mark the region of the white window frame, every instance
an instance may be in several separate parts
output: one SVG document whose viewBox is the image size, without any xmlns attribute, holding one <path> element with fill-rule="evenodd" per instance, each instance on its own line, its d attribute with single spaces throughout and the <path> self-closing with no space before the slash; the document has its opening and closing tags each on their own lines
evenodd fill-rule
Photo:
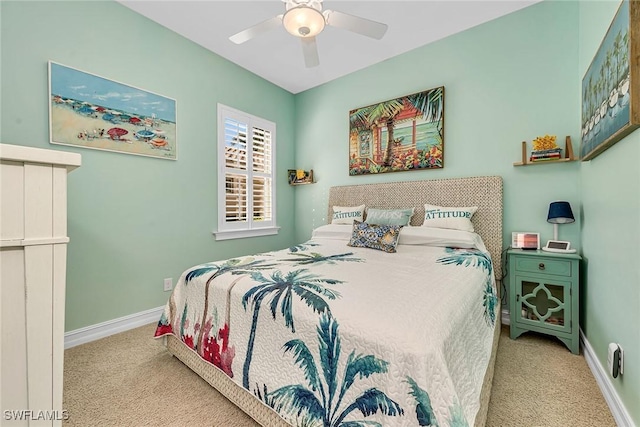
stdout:
<svg viewBox="0 0 640 427">
<path fill-rule="evenodd" d="M 272 122 L 218 103 L 217 108 L 217 120 L 218 130 L 217 134 L 218 162 L 218 230 L 213 232 L 216 240 L 225 240 L 277 234 L 280 227 L 276 226 L 276 163 L 275 159 L 276 151 L 276 124 Z M 227 169 L 225 151 L 225 121 L 229 118 L 248 125 L 249 133 L 247 137 L 247 221 L 241 222 L 226 222 L 226 175 Z M 271 167 L 269 176 L 271 180 L 271 221 L 253 222 L 253 198 L 251 194 L 254 176 L 266 176 L 262 173 L 254 172 L 252 166 L 253 159 L 252 152 L 253 137 L 251 131 L 255 127 L 271 132 Z"/>
</svg>

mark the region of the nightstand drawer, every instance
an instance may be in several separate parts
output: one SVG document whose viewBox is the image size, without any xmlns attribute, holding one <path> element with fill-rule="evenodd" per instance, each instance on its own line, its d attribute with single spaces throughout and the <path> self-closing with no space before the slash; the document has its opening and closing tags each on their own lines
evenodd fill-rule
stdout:
<svg viewBox="0 0 640 427">
<path fill-rule="evenodd" d="M 522 257 L 516 257 L 515 267 L 516 271 L 548 274 L 565 276 L 569 277 L 572 273 L 571 269 L 572 263 L 568 260 L 561 260 L 540 258 Z"/>
</svg>

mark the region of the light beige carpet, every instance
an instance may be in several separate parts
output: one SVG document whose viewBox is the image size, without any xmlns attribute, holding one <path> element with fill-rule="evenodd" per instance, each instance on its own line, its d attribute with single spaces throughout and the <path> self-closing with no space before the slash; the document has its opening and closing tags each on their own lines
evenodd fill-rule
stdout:
<svg viewBox="0 0 640 427">
<path fill-rule="evenodd" d="M 156 325 L 149 325 L 73 348 L 65 351 L 63 408 L 70 414 L 65 426 L 184 426 L 255 427 L 255 423 L 174 357 L 170 356 L 160 342 L 151 338 Z M 614 421 L 583 357 L 571 354 L 563 345 L 552 338 L 526 334 L 515 341 L 509 340 L 507 328 L 503 328 L 498 350 L 492 396 L 488 416 L 487 426 L 559 427 L 580 426 L 615 426 Z"/>
</svg>

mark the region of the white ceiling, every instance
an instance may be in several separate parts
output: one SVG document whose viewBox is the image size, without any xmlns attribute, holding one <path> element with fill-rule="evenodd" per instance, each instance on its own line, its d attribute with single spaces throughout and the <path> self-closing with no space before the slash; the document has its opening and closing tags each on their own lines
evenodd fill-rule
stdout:
<svg viewBox="0 0 640 427">
<path fill-rule="evenodd" d="M 117 0 L 122 4 L 265 79 L 295 94 L 445 37 L 536 3 L 541 0 L 474 0 L 410 1 L 324 0 L 323 8 L 347 13 L 387 24 L 389 29 L 382 40 L 371 39 L 345 30 L 328 26 L 317 38 L 320 66 L 305 69 L 300 41 L 280 27 L 240 45 L 233 44 L 228 37 L 240 31 L 284 12 L 284 4 L 281 0 L 235 1 L 201 0 Z"/>
</svg>

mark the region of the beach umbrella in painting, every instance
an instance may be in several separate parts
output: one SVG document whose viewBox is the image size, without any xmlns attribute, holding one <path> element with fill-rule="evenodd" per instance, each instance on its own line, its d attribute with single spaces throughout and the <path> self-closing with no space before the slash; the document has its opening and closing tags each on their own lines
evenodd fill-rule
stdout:
<svg viewBox="0 0 640 427">
<path fill-rule="evenodd" d="M 119 123 L 121 121 L 120 118 L 110 113 L 104 113 L 102 117 L 103 120 L 108 121 L 115 124 Z"/>
<path fill-rule="evenodd" d="M 128 134 L 128 131 L 124 129 L 116 127 L 115 127 L 108 130 L 107 133 L 110 137 L 111 139 L 115 140 L 119 140 L 121 136 Z"/>
<path fill-rule="evenodd" d="M 85 115 L 89 115 L 93 113 L 94 111 L 92 108 L 87 105 L 84 105 L 77 111 L 81 114 Z"/>
<path fill-rule="evenodd" d="M 142 124 L 141 123 L 141 119 L 137 117 L 131 117 L 129 120 L 130 123 L 136 125 Z"/>
<path fill-rule="evenodd" d="M 146 129 L 143 130 L 137 131 L 135 134 L 136 138 L 141 139 L 147 141 L 156 135 L 153 131 Z"/>
<path fill-rule="evenodd" d="M 165 138 L 161 137 L 157 137 L 151 140 L 151 142 L 152 146 L 157 147 L 163 147 L 167 145 L 168 143 Z"/>
</svg>

